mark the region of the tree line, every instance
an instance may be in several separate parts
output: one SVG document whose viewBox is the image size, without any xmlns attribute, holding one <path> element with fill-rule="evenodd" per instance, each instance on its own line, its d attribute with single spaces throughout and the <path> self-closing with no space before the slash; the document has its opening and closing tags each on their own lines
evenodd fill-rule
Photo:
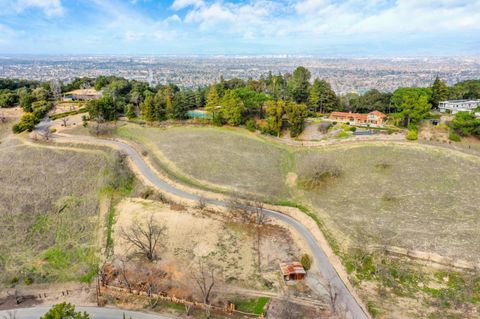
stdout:
<svg viewBox="0 0 480 319">
<path fill-rule="evenodd" d="M 209 113 L 210 119 L 216 125 L 244 125 L 251 130 L 258 129 L 265 133 L 279 135 L 284 128 L 288 127 L 292 137 L 302 133 L 305 117 L 339 111 L 366 113 L 375 110 L 389 114 L 396 125 L 416 129 L 418 122 L 429 116 L 431 109 L 438 106 L 439 101 L 450 99 L 480 99 L 480 80 L 470 80 L 458 83 L 450 87 L 443 81 L 437 77 L 430 88 L 399 88 L 391 93 L 372 89 L 363 94 L 349 93 L 338 97 L 327 81 L 319 78 L 313 79 L 309 70 L 300 66 L 291 73 L 262 76 L 258 79 L 243 80 L 236 78 L 225 80 L 222 76 L 218 81 L 207 86 L 194 89 L 181 88 L 174 84 L 151 86 L 144 82 L 113 76 L 100 76 L 96 78 L 78 78 L 70 83 L 25 81 L 21 80 L 0 80 L 0 107 L 11 107 L 19 104 L 27 113 L 15 131 L 30 130 L 33 123 L 38 122 L 51 107 L 50 102 L 60 98 L 62 93 L 81 88 L 93 88 L 104 91 L 101 99 L 88 102 L 89 118 L 110 121 L 124 115 L 131 119 L 139 117 L 148 122 L 159 122 L 167 120 L 183 120 L 188 118 L 188 111 L 198 108 L 204 108 Z"/>
</svg>

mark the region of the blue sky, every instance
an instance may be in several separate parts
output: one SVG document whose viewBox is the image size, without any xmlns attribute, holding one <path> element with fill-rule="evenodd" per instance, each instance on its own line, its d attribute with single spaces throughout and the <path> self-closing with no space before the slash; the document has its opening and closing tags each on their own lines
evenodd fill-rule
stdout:
<svg viewBox="0 0 480 319">
<path fill-rule="evenodd" d="M 480 0 L 281 0 L 277 1 L 257 0 L 94 0 L 0 0 L 0 54 L 177 54 L 181 55 L 212 54 L 301 54 L 324 56 L 405 56 L 428 55 L 480 55 Z"/>
</svg>

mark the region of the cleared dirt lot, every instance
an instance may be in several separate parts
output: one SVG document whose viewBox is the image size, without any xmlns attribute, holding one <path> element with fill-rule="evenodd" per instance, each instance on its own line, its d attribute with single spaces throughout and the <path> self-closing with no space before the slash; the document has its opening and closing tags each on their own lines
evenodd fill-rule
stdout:
<svg viewBox="0 0 480 319">
<path fill-rule="evenodd" d="M 270 291 L 277 291 L 281 288 L 280 283 L 278 263 L 287 261 L 298 260 L 300 255 L 305 252 L 296 245 L 290 234 L 288 229 L 273 224 L 261 226 L 260 250 L 261 258 L 261 266 L 257 262 L 257 233 L 254 226 L 237 222 L 223 214 L 184 208 L 175 206 L 173 210 L 169 204 L 135 198 L 129 198 L 123 200 L 116 208 L 116 222 L 114 228 L 114 248 L 115 258 L 128 259 L 135 257 L 135 248 L 125 241 L 121 231 L 128 230 L 131 225 L 145 222 L 152 216 L 156 222 L 166 227 L 166 232 L 158 251 L 160 259 L 153 264 L 166 272 L 167 276 L 160 284 L 163 290 L 174 289 L 173 294 L 186 297 L 193 293 L 192 288 L 196 285 L 192 282 L 191 275 L 200 259 L 217 270 L 218 281 L 217 287 L 221 286 L 223 291 L 235 291 L 234 287 Z"/>
</svg>

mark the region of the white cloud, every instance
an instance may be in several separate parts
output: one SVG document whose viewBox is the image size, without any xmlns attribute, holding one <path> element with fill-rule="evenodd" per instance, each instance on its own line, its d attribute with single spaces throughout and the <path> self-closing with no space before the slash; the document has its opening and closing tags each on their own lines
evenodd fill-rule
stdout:
<svg viewBox="0 0 480 319">
<path fill-rule="evenodd" d="M 247 3 L 219 2 L 214 2 L 189 10 L 185 16 L 184 22 L 191 24 L 197 25 L 201 31 L 221 34 L 237 34 L 246 39 L 252 39 L 259 36 L 269 35 L 275 32 L 276 26 L 284 22 L 285 5 L 279 2 L 263 0 L 255 0 Z"/>
<path fill-rule="evenodd" d="M 230 34 L 235 34 L 249 39 L 271 37 L 307 37 L 314 38 L 318 36 L 360 35 L 367 33 L 387 35 L 422 32 L 431 33 L 447 31 L 460 32 L 480 29 L 480 0 L 398 0 L 393 2 L 389 0 L 347 0 L 343 1 L 325 0 L 270 1 L 266 0 L 251 0 L 247 2 L 184 0 L 176 0 L 171 8 L 189 8 L 184 18 L 185 22 L 196 26 L 203 33 Z"/>
<path fill-rule="evenodd" d="M 172 15 L 168 17 L 163 21 L 168 24 L 181 23 L 182 21 L 180 17 L 178 15 L 174 14 L 175 15 Z"/>
<path fill-rule="evenodd" d="M 28 8 L 37 8 L 42 10 L 46 16 L 50 17 L 57 16 L 62 16 L 64 13 L 64 9 L 62 5 L 61 0 L 18 0 L 15 6 L 18 11 L 22 11 Z"/>
<path fill-rule="evenodd" d="M 175 10 L 179 10 L 183 9 L 187 7 L 193 6 L 195 9 L 204 5 L 204 1 L 202 0 L 175 0 L 171 6 L 171 8 Z"/>
</svg>

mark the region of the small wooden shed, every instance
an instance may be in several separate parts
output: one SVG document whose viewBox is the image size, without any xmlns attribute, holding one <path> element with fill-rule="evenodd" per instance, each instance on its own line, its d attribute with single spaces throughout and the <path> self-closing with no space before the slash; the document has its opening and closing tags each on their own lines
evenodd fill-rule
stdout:
<svg viewBox="0 0 480 319">
<path fill-rule="evenodd" d="M 306 277 L 306 272 L 303 266 L 300 262 L 289 262 L 287 263 L 280 263 L 280 267 L 282 275 L 285 281 L 296 280 L 302 280 Z"/>
</svg>

